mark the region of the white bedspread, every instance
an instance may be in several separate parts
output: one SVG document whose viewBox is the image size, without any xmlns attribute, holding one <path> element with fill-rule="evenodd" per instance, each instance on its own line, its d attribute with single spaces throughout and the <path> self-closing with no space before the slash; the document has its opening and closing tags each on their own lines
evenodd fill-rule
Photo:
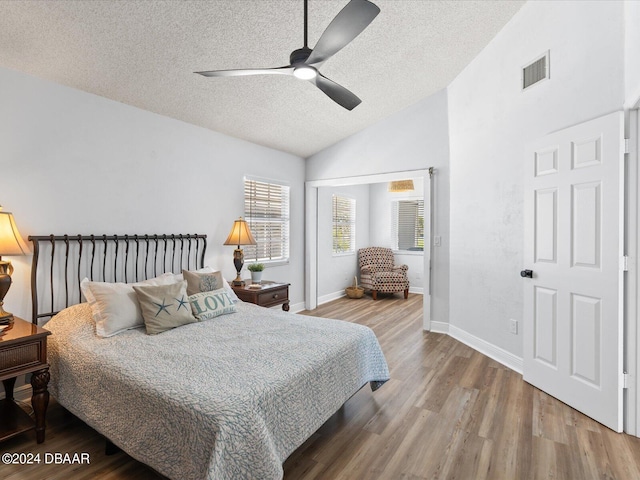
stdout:
<svg viewBox="0 0 640 480">
<path fill-rule="evenodd" d="M 330 417 L 344 402 L 367 382 L 377 386 L 389 378 L 388 368 L 374 333 L 367 327 L 340 321 L 292 314 L 238 302 L 238 312 L 182 327 L 153 336 L 146 335 L 143 329 L 130 330 L 110 338 L 97 337 L 87 304 L 76 305 L 63 311 L 45 325 L 52 333 L 48 340 L 51 377 L 50 391 L 62 405 L 135 458 L 172 479 L 279 479 L 283 477 L 282 462 Z"/>
</svg>

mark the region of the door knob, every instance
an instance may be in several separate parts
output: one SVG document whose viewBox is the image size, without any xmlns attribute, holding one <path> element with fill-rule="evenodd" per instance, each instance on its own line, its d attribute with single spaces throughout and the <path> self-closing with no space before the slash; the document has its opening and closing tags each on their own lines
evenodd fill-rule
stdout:
<svg viewBox="0 0 640 480">
<path fill-rule="evenodd" d="M 532 278 L 533 274 L 533 271 L 531 270 L 522 270 L 520 273 L 521 277 L 526 278 Z"/>
</svg>

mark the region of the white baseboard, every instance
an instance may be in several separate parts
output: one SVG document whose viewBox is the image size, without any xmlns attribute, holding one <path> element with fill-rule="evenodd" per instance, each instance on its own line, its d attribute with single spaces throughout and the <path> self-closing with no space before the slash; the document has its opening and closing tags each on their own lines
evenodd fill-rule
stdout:
<svg viewBox="0 0 640 480">
<path fill-rule="evenodd" d="M 448 334 L 449 332 L 449 323 L 445 322 L 435 321 L 431 320 L 431 331 L 435 333 L 439 333 Z"/>
<path fill-rule="evenodd" d="M 305 303 L 303 302 L 298 302 L 300 303 L 290 304 L 290 312 L 293 313 L 297 313 L 301 311 L 305 310 Z"/>
<path fill-rule="evenodd" d="M 342 291 L 335 292 L 318 297 L 318 306 L 346 296 L 346 294 L 343 289 Z M 425 290 L 421 287 L 410 287 L 409 292 L 422 295 Z"/>
<path fill-rule="evenodd" d="M 346 296 L 346 294 L 344 290 L 340 290 L 342 291 L 335 292 L 321 296 L 318 297 L 318 301 L 317 304 L 320 305 L 324 304 L 342 297 Z"/>
<path fill-rule="evenodd" d="M 453 325 L 448 325 L 448 334 L 452 337 L 485 355 L 515 371 L 522 374 L 523 370 L 523 359 L 503 349 L 473 335 Z"/>
</svg>

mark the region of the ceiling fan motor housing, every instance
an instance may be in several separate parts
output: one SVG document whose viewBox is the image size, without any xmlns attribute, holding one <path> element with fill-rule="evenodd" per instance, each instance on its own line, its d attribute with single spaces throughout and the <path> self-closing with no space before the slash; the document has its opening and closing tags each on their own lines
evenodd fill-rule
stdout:
<svg viewBox="0 0 640 480">
<path fill-rule="evenodd" d="M 290 55 L 290 64 L 295 65 L 300 63 L 304 63 L 308 58 L 312 51 L 309 47 L 304 47 L 293 51 Z"/>
</svg>

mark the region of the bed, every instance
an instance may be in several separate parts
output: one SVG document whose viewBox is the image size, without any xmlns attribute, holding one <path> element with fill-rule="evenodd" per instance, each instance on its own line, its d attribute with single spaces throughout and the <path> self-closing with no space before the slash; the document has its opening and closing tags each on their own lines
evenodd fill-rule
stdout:
<svg viewBox="0 0 640 480">
<path fill-rule="evenodd" d="M 235 312 L 188 324 L 149 336 L 143 328 L 131 328 L 109 337 L 98 337 L 91 305 L 65 300 L 69 304 L 45 324 L 51 332 L 48 350 L 51 376 L 50 391 L 59 403 L 133 457 L 171 479 L 278 479 L 283 477 L 282 462 L 366 383 L 374 390 L 390 378 L 387 365 L 374 333 L 368 327 L 335 320 L 298 315 L 240 302 L 235 303 Z M 161 261 L 166 255 L 167 242 L 165 237 L 165 252 L 158 254 L 158 247 L 147 256 L 114 261 L 113 268 L 107 268 L 114 250 L 97 253 L 104 266 L 98 270 L 118 270 L 121 263 L 132 263 L 136 273 L 146 263 L 161 265 L 160 271 L 175 271 L 188 255 L 199 259 L 199 264 L 187 268 L 202 267 L 206 243 L 196 255 L 181 250 L 167 268 Z M 54 237 L 32 237 L 35 252 L 39 252 L 38 242 L 55 245 Z M 81 274 L 72 260 L 72 267 L 64 266 L 61 271 L 75 271 L 71 283 L 79 282 Z M 69 280 L 47 265 L 46 278 Z M 39 291 L 37 257 L 34 253 L 34 292 Z M 38 320 L 41 301 L 34 293 L 34 321 Z M 66 243 L 65 264 L 75 252 Z M 95 263 L 86 258 L 78 264 L 89 265 Z M 119 249 L 134 252 L 136 245 Z"/>
</svg>

